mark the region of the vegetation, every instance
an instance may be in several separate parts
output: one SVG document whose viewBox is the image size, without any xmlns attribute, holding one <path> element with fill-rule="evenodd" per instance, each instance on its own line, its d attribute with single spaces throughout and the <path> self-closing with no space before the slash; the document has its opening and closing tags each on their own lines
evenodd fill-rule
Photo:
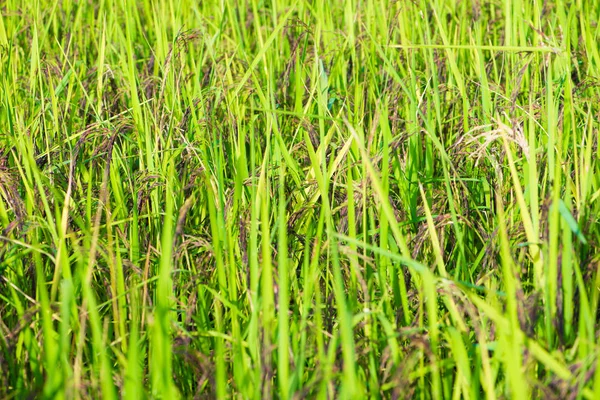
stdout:
<svg viewBox="0 0 600 400">
<path fill-rule="evenodd" d="M 600 180 L 598 138 L 600 111 L 600 2 L 496 0 L 333 1 L 4 0 L 0 7 L 0 397 L 13 398 L 298 398 L 598 398 L 600 391 L 598 316 L 600 277 Z"/>
</svg>

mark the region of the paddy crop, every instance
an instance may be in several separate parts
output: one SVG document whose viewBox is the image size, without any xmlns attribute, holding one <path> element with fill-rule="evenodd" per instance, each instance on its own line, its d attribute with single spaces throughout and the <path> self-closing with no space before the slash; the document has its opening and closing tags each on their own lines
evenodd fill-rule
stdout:
<svg viewBox="0 0 600 400">
<path fill-rule="evenodd" d="M 35 1 L 5 0 L 0 5 L 0 395 L 4 398 L 417 398 L 598 398 L 600 394 L 599 342 L 600 186 L 598 135 L 600 112 L 599 1 L 413 1 L 165 0 Z"/>
</svg>

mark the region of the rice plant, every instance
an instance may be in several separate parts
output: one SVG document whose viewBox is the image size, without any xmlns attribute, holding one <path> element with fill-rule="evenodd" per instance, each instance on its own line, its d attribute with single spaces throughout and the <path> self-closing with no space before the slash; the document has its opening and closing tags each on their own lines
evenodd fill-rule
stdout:
<svg viewBox="0 0 600 400">
<path fill-rule="evenodd" d="M 277 398 L 380 398 L 459 399 L 546 398 L 593 399 L 599 397 L 600 177 L 598 137 L 600 113 L 600 1 L 551 1 L 491 0 L 469 1 L 149 0 L 3 0 L 0 13 L 0 398 L 74 399 Z"/>
</svg>

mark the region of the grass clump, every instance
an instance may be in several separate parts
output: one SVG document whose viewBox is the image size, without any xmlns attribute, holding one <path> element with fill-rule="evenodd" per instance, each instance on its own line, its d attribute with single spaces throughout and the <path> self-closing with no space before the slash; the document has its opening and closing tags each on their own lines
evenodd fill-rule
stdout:
<svg viewBox="0 0 600 400">
<path fill-rule="evenodd" d="M 6 1 L 0 10 L 0 397 L 83 398 L 305 398 L 595 398 L 600 392 L 598 361 L 599 211 L 598 122 L 600 55 L 597 43 L 600 8 L 596 2 L 452 1 L 230 1 Z"/>
</svg>

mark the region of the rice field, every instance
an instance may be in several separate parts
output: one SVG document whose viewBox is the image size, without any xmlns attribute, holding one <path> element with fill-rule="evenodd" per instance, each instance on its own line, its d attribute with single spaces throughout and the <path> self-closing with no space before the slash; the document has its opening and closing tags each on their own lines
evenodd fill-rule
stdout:
<svg viewBox="0 0 600 400">
<path fill-rule="evenodd" d="M 85 399 L 267 398 L 292 399 L 599 399 L 600 177 L 598 138 L 600 114 L 600 1 L 416 0 L 207 0 L 4 0 L 0 2 L 0 398 Z"/>
</svg>

